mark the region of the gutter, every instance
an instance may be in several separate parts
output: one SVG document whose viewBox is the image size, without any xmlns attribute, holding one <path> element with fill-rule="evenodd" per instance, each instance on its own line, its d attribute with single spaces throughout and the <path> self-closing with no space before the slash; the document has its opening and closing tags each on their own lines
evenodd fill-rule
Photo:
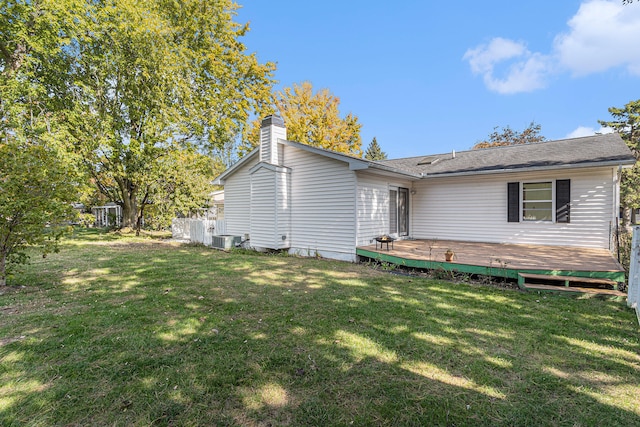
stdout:
<svg viewBox="0 0 640 427">
<path fill-rule="evenodd" d="M 506 169 L 493 169 L 477 171 L 470 171 L 434 174 L 428 174 L 424 173 L 419 177 L 422 179 L 467 176 L 513 173 L 545 171 L 571 169 L 577 169 L 605 167 L 631 168 L 635 162 L 631 163 L 624 163 L 618 160 L 614 161 L 594 163 L 558 165 L 550 166 L 543 166 L 526 168 Z"/>
</svg>

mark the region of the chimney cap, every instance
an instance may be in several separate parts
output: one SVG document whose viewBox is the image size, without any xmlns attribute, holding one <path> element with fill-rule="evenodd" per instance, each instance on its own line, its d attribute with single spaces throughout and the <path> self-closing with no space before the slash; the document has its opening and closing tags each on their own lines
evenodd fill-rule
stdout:
<svg viewBox="0 0 640 427">
<path fill-rule="evenodd" d="M 261 123 L 261 127 L 265 127 L 273 125 L 285 128 L 284 120 L 279 116 L 277 115 L 269 115 L 263 119 Z"/>
</svg>

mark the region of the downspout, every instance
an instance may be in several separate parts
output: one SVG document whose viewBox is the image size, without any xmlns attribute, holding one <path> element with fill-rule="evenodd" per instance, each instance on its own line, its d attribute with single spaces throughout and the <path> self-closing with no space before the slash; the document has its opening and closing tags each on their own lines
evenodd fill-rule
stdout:
<svg viewBox="0 0 640 427">
<path fill-rule="evenodd" d="M 620 185 L 622 170 L 622 165 L 618 165 L 618 168 L 614 185 L 615 187 L 615 201 L 614 206 L 615 228 L 616 250 L 618 264 L 621 263 L 620 244 L 619 220 L 620 202 Z"/>
<path fill-rule="evenodd" d="M 352 171 L 355 180 L 354 187 L 354 197 L 355 201 L 354 206 L 354 225 L 353 229 L 355 230 L 354 243 L 354 262 L 358 263 L 359 262 L 357 253 L 357 249 L 359 241 L 360 235 L 359 230 L 359 226 L 360 220 L 358 216 L 360 202 L 359 201 L 359 176 L 356 171 Z"/>
</svg>

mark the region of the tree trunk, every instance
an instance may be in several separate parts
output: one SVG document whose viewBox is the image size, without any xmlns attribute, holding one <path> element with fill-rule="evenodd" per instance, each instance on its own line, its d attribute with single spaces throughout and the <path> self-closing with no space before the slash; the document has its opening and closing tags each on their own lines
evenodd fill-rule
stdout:
<svg viewBox="0 0 640 427">
<path fill-rule="evenodd" d="M 137 220 L 137 203 L 135 195 L 134 195 L 126 199 L 125 200 L 122 207 L 122 217 L 121 228 L 129 227 L 130 228 L 135 228 Z"/>
<path fill-rule="evenodd" d="M 3 252 L 0 255 L 0 288 L 5 287 L 6 285 L 6 264 L 7 254 Z"/>
<path fill-rule="evenodd" d="M 624 206 L 622 209 L 623 213 L 622 218 L 622 224 L 623 231 L 630 233 L 632 230 L 632 210 L 629 206 Z"/>
<path fill-rule="evenodd" d="M 136 236 L 140 235 L 141 226 L 143 218 L 144 212 L 144 210 L 148 202 L 149 198 L 149 189 L 147 186 L 147 190 L 141 204 L 139 211 L 140 211 L 136 219 Z"/>
<path fill-rule="evenodd" d="M 143 213 L 144 205 L 143 205 L 140 210 L 140 216 L 139 214 L 136 220 L 136 236 L 139 236 L 140 234 L 142 218 Z"/>
<path fill-rule="evenodd" d="M 124 209 L 123 210 L 123 219 L 121 227 L 123 228 L 127 227 L 131 228 L 135 228 L 136 224 L 137 213 L 137 209 L 135 206 L 135 200 L 132 208 L 131 206 L 128 212 Z"/>
<path fill-rule="evenodd" d="M 122 196 L 122 215 L 121 228 L 129 227 L 134 229 L 136 226 L 138 211 L 138 206 L 136 192 L 136 186 L 127 180 L 119 182 Z"/>
</svg>

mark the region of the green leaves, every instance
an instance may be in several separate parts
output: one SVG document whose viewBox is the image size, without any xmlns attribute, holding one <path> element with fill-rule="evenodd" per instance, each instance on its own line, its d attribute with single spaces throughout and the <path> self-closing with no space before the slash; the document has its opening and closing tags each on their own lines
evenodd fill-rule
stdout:
<svg viewBox="0 0 640 427">
<path fill-rule="evenodd" d="M 374 137 L 368 147 L 364 155 L 365 159 L 374 161 L 379 160 L 383 160 L 387 159 L 387 153 L 383 152 L 375 137 Z"/>
<path fill-rule="evenodd" d="M 640 99 L 635 101 L 631 101 L 622 108 L 612 107 L 608 109 L 614 120 L 610 121 L 598 121 L 600 125 L 611 128 L 623 138 L 636 157 L 640 156 Z"/>
<path fill-rule="evenodd" d="M 546 138 L 540 134 L 541 130 L 541 125 L 531 122 L 529 126 L 522 131 L 516 131 L 507 126 L 503 128 L 499 131 L 497 125 L 487 139 L 479 142 L 474 145 L 472 149 L 478 149 L 492 147 L 513 145 L 534 143 L 546 141 Z"/>
<path fill-rule="evenodd" d="M 612 116 L 614 120 L 608 121 L 599 121 L 600 125 L 611 128 L 620 135 L 627 144 L 637 159 L 640 158 L 640 99 L 635 101 L 631 101 L 622 108 L 611 107 L 608 111 Z M 640 167 L 637 162 L 633 168 L 623 170 L 621 182 L 621 204 L 626 212 L 623 219 L 626 222 L 629 216 L 629 212 L 631 208 L 640 208 L 640 193 L 638 190 L 640 187 Z"/>
<path fill-rule="evenodd" d="M 52 156 L 39 160 L 43 165 L 50 161 L 63 162 L 67 180 L 78 193 L 86 191 L 80 182 L 90 180 L 108 200 L 123 205 L 125 226 L 135 226 L 146 205 L 164 201 L 166 213 L 202 202 L 214 173 L 211 159 L 202 154 L 233 141 L 246 130 L 249 116 L 270 102 L 274 64 L 260 64 L 239 40 L 248 30 L 248 26 L 233 21 L 238 6 L 230 0 L 128 0 L 106 1 L 62 0 L 0 2 L 0 139 L 2 143 L 41 148 Z M 34 199 L 14 192 L 16 203 L 35 204 Z M 78 177 L 79 165 L 87 175 L 83 180 Z M 59 182 L 56 174 L 47 178 L 52 182 Z M 30 163 L 29 157 L 19 161 Z"/>
<path fill-rule="evenodd" d="M 74 166 L 74 157 L 65 150 L 68 134 L 63 124 L 72 94 L 69 90 L 70 56 L 76 21 L 74 15 L 80 2 L 76 0 L 43 0 L 31 1 L 1 2 L 0 7 L 0 285 L 4 285 L 7 275 L 14 266 L 28 260 L 24 251 L 27 246 L 38 246 L 44 254 L 56 250 L 58 239 L 67 229 L 73 213 L 70 203 L 75 199 L 77 187 L 77 170 Z"/>
<path fill-rule="evenodd" d="M 86 14 L 91 18 L 84 22 L 84 36 L 78 38 L 78 53 L 74 58 L 73 88 L 77 98 L 69 115 L 69 133 L 73 135 L 75 149 L 81 153 L 85 165 L 103 194 L 113 201 L 121 202 L 124 209 L 124 226 L 132 226 L 146 204 L 153 200 L 173 200 L 166 195 L 158 193 L 164 187 L 156 184 L 164 179 L 159 174 L 166 169 L 165 165 L 196 148 L 204 152 L 223 147 L 244 131 L 248 117 L 268 99 L 272 83 L 273 64 L 260 64 L 254 55 L 246 55 L 244 45 L 237 40 L 247 31 L 247 27 L 233 21 L 236 5 L 229 1 L 188 0 L 180 2 L 161 0 L 124 0 L 114 4 L 90 3 L 86 5 Z M 196 174 L 186 174 L 179 187 L 183 190 L 201 185 L 188 179 Z"/>
<path fill-rule="evenodd" d="M 74 212 L 70 204 L 75 197 L 75 190 L 69 178 L 72 174 L 67 164 L 54 149 L 39 145 L 14 140 L 0 144 L 0 285 L 4 285 L 13 263 L 27 261 L 23 250 L 30 245 L 38 246 L 44 254 L 56 250 L 59 238 L 67 231 L 67 223 L 73 218 Z"/>
</svg>

